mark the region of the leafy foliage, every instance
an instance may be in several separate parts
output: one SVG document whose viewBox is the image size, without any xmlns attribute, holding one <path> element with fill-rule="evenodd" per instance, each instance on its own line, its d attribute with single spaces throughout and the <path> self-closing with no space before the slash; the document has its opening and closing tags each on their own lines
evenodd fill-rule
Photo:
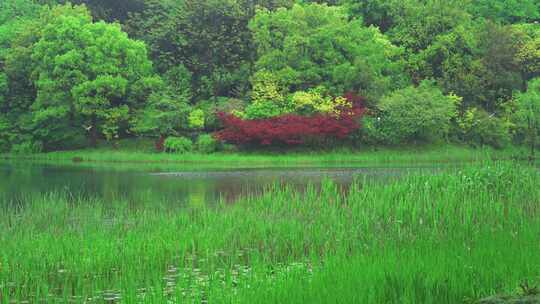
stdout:
<svg viewBox="0 0 540 304">
<path fill-rule="evenodd" d="M 109 141 L 118 137 L 120 128 L 125 128 L 133 111 L 142 107 L 148 94 L 139 88 L 148 84 L 147 78 L 152 77 L 152 69 L 144 44 L 132 40 L 116 25 L 107 24 L 103 22 L 93 23 L 84 7 L 73 7 L 68 5 L 57 9 L 66 11 L 70 14 L 61 13 L 43 28 L 41 39 L 34 45 L 31 57 L 36 66 L 33 71 L 34 81 L 37 91 L 36 99 L 32 106 L 33 112 L 33 123 L 39 138 L 47 141 L 53 133 L 60 132 L 64 128 L 75 129 L 86 125 L 90 130 L 91 136 L 96 137 L 99 130 Z"/>
<path fill-rule="evenodd" d="M 148 0 L 72 0 L 70 5 L 66 0 L 2 0 L 0 4 L 0 151 L 24 153 L 87 147 L 102 139 L 114 141 L 135 136 L 147 136 L 156 139 L 156 147 L 161 151 L 167 137 L 198 131 L 225 133 L 234 129 L 225 117 L 233 117 L 246 126 L 265 127 L 277 135 L 251 135 L 248 145 L 270 145 L 306 144 L 316 140 L 330 141 L 330 134 L 314 125 L 317 120 L 336 125 L 353 104 L 361 103 L 367 106 L 362 129 L 351 138 L 350 144 L 406 144 L 450 139 L 475 145 L 505 146 L 513 137 L 515 143 L 526 143 L 535 149 L 534 100 L 534 80 L 540 76 L 540 7 L 536 0 L 191 0 L 176 1 Z M 300 131 L 306 132 L 307 140 L 300 139 Z M 212 147 L 208 136 L 200 136 Z"/>
<path fill-rule="evenodd" d="M 347 111 L 343 111 L 339 116 L 328 114 L 316 114 L 312 116 L 304 116 L 289 114 L 268 119 L 252 120 L 244 120 L 233 115 L 223 113 L 220 115 L 224 126 L 223 130 L 217 132 L 216 136 L 220 141 L 237 145 L 246 146 L 283 146 L 310 144 L 322 144 L 345 139 L 360 127 L 359 122 L 360 117 L 364 114 L 365 110 L 360 104 Z"/>
<path fill-rule="evenodd" d="M 260 70 L 253 78 L 253 90 L 251 96 L 251 104 L 246 109 L 246 117 L 250 119 L 257 119 L 274 117 L 291 111 L 290 107 L 287 102 L 285 94 L 285 90 L 279 79 L 275 75 L 270 72 L 265 70 Z"/>
<path fill-rule="evenodd" d="M 538 1 L 532 0 L 472 0 L 469 9 L 473 14 L 487 18 L 498 22 L 511 23 L 533 22 L 540 20 L 540 7 Z"/>
<path fill-rule="evenodd" d="M 40 142 L 28 141 L 24 141 L 13 145 L 11 149 L 11 152 L 15 154 L 33 154 L 37 153 L 42 152 L 42 146 Z"/>
<path fill-rule="evenodd" d="M 516 99 L 518 109 L 516 113 L 516 117 L 520 127 L 522 128 L 525 135 L 525 140 L 531 148 L 531 156 L 534 156 L 536 148 L 538 144 L 538 138 L 540 135 L 540 78 L 536 78 L 528 83 L 528 88 L 526 92 L 518 95 Z"/>
<path fill-rule="evenodd" d="M 219 144 L 218 142 L 212 135 L 208 134 L 202 134 L 197 138 L 196 145 L 196 149 L 197 151 L 202 153 L 209 154 L 217 151 L 218 149 Z"/>
<path fill-rule="evenodd" d="M 394 13 L 395 25 L 389 30 L 389 34 L 393 41 L 400 45 L 405 46 L 408 51 L 415 53 L 428 47 L 435 38 L 439 35 L 447 33 L 457 26 L 466 23 L 469 19 L 469 15 L 463 8 L 465 1 L 461 0 L 450 0 L 444 1 L 436 0 L 414 1 L 404 1 L 400 4 L 394 4 L 394 7 L 399 7 L 399 11 Z"/>
<path fill-rule="evenodd" d="M 402 51 L 391 43 L 378 29 L 364 27 L 360 20 L 351 20 L 342 8 L 310 3 L 309 5 L 296 5 L 289 9 L 280 9 L 276 11 L 260 10 L 251 21 L 250 25 L 257 48 L 258 59 L 255 66 L 259 73 L 272 73 L 286 93 L 306 90 L 323 85 L 333 96 L 339 96 L 348 91 L 357 91 L 364 95 L 374 98 L 404 83 L 406 77 L 402 72 L 402 65 L 399 58 Z"/>
<path fill-rule="evenodd" d="M 205 114 L 203 110 L 201 109 L 195 109 L 195 110 L 191 112 L 188 118 L 188 122 L 189 128 L 194 129 L 200 129 L 204 128 L 205 124 Z"/>
<path fill-rule="evenodd" d="M 205 99 L 215 96 L 237 96 L 246 92 L 249 75 L 249 63 L 252 56 L 252 37 L 246 26 L 255 12 L 256 5 L 271 8 L 277 5 L 287 5 L 289 1 L 276 1 L 258 0 L 254 1 L 240 0 L 197 0 L 175 1 L 146 0 L 144 10 L 134 13 L 127 23 L 129 32 L 147 43 L 158 68 L 162 72 L 179 65 L 185 66 L 193 75 L 193 81 L 194 93 L 198 98 Z"/>
<path fill-rule="evenodd" d="M 391 94 L 384 97 L 378 105 L 378 109 L 380 113 L 380 117 L 377 121 L 375 127 L 379 141 L 390 144 L 398 144 L 416 141 L 432 142 L 444 139 L 451 127 L 451 121 L 457 114 L 457 107 L 461 101 L 461 98 L 454 95 L 445 95 L 431 82 L 424 81 L 417 87 L 410 87 L 396 91 Z"/>
<path fill-rule="evenodd" d="M 488 113 L 484 110 L 476 108 L 471 108 L 466 111 L 463 116 L 457 118 L 457 122 L 459 129 L 459 134 L 462 140 L 473 145 L 488 145 L 499 148 L 506 146 L 510 141 L 510 136 L 509 125 L 500 118 Z"/>
<path fill-rule="evenodd" d="M 338 115 L 343 111 L 349 111 L 352 107 L 352 103 L 344 97 L 340 97 L 334 98 L 327 95 L 325 96 L 320 87 L 319 89 L 313 89 L 307 92 L 301 91 L 295 92 L 291 97 L 291 104 L 294 112 L 304 114 L 324 113 Z"/>
<path fill-rule="evenodd" d="M 523 24 L 512 27 L 518 32 L 522 34 L 523 37 L 516 55 L 516 60 L 523 74 L 527 80 L 540 76 L 540 26 L 536 23 L 534 24 Z"/>
<path fill-rule="evenodd" d="M 165 140 L 164 145 L 164 147 L 166 152 L 175 153 L 180 153 L 178 154 L 186 153 L 192 151 L 193 147 L 193 144 L 191 140 L 185 137 L 169 137 Z"/>
</svg>

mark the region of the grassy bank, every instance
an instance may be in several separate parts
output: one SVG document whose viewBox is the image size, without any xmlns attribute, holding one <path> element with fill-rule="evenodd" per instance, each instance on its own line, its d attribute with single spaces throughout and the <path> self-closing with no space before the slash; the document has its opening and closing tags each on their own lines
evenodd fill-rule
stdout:
<svg viewBox="0 0 540 304">
<path fill-rule="evenodd" d="M 120 201 L 84 200 L 61 194 L 29 198 L 16 208 L 5 202 L 0 203 L 0 303 L 14 301 L 76 303 L 101 303 L 105 301 L 128 303 L 207 303 L 461 303 L 498 293 L 511 293 L 525 280 L 536 283 L 540 278 L 540 177 L 537 170 L 515 164 L 475 165 L 459 173 L 445 173 L 429 176 L 411 176 L 386 185 L 358 182 L 346 196 L 331 182 L 325 183 L 319 191 L 311 188 L 301 194 L 293 189 L 277 187 L 270 189 L 261 197 L 248 197 L 232 205 L 214 208 L 168 209 L 158 202 L 139 202 L 135 205 Z"/>
<path fill-rule="evenodd" d="M 527 150 L 516 147 L 499 150 L 487 147 L 478 149 L 462 146 L 446 145 L 444 146 L 430 146 L 391 148 L 368 148 L 361 150 L 342 150 L 330 152 L 291 152 L 287 153 L 281 152 L 268 153 L 257 152 L 198 154 L 176 154 L 158 153 L 128 149 L 122 149 L 116 150 L 104 148 L 100 149 L 56 152 L 31 155 L 1 155 L 5 159 L 52 161 L 112 162 L 121 163 L 153 163 L 213 165 L 317 165 L 346 163 L 353 165 L 369 165 L 429 163 L 462 162 L 493 160 L 527 159 Z"/>
</svg>

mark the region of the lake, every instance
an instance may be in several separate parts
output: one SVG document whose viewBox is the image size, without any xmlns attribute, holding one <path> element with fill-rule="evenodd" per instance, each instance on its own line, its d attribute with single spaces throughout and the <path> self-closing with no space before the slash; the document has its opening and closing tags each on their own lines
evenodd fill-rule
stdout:
<svg viewBox="0 0 540 304">
<path fill-rule="evenodd" d="M 433 172 L 433 167 L 379 167 L 361 168 L 352 166 L 326 167 L 293 167 L 215 168 L 179 165 L 118 164 L 62 163 L 43 163 L 24 161 L 0 161 L 0 194 L 3 202 L 17 202 L 32 195 L 54 192 L 66 192 L 76 196 L 101 198 L 107 201 L 126 200 L 133 203 L 159 201 L 182 206 L 188 205 L 213 204 L 221 200 L 230 203 L 242 195 L 258 193 L 274 183 L 287 183 L 301 188 L 309 184 L 319 185 L 323 180 L 330 179 L 345 188 L 355 179 L 389 180 L 411 172 L 426 171 Z"/>
</svg>

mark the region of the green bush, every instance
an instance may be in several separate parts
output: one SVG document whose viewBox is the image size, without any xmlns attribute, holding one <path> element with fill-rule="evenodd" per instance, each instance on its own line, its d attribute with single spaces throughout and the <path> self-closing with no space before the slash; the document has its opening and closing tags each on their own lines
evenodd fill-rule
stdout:
<svg viewBox="0 0 540 304">
<path fill-rule="evenodd" d="M 185 137 L 169 137 L 165 140 L 164 145 L 165 151 L 171 153 L 186 153 L 192 151 L 193 147 L 193 144 L 191 140 Z"/>
<path fill-rule="evenodd" d="M 380 115 L 373 119 L 365 121 L 366 132 L 382 143 L 389 144 L 395 144 L 423 142 L 434 142 L 442 140 L 449 132 L 452 120 L 457 114 L 457 106 L 462 101 L 460 97 L 453 95 L 444 95 L 440 89 L 430 81 L 424 81 L 417 87 L 410 87 L 396 91 L 382 98 L 381 102 L 377 105 Z"/>
<path fill-rule="evenodd" d="M 10 145 L 8 141 L 6 140 L 4 140 L 0 138 L 0 153 L 4 153 L 9 151 L 10 149 Z"/>
<path fill-rule="evenodd" d="M 21 143 L 12 145 L 11 149 L 11 153 L 18 154 L 33 154 L 42 152 L 43 149 L 42 142 L 26 141 Z"/>
<path fill-rule="evenodd" d="M 380 117 L 368 116 L 362 117 L 361 127 L 355 135 L 357 139 L 363 143 L 371 145 L 385 144 L 391 142 L 388 132 L 383 131 L 380 125 Z"/>
<path fill-rule="evenodd" d="M 67 138 L 60 143 L 54 146 L 55 150 L 74 150 L 87 148 L 91 146 L 91 144 L 90 140 L 86 134 L 78 132 L 74 132 L 65 137 Z"/>
<path fill-rule="evenodd" d="M 188 122 L 189 128 L 196 130 L 199 129 L 203 129 L 205 125 L 205 114 L 203 110 L 201 109 L 195 109 L 189 114 L 188 118 Z"/>
<path fill-rule="evenodd" d="M 228 153 L 235 153 L 239 152 L 239 148 L 235 145 L 227 144 L 222 144 L 222 146 L 221 148 L 223 152 Z"/>
<path fill-rule="evenodd" d="M 217 151 L 218 149 L 218 142 L 212 135 L 208 134 L 203 134 L 198 137 L 196 144 L 196 148 L 198 152 L 210 154 Z"/>
<path fill-rule="evenodd" d="M 488 145 L 497 148 L 505 147 L 511 140 L 509 125 L 502 119 L 477 108 L 471 108 L 465 112 L 462 116 L 457 119 L 457 123 L 461 139 L 465 142 L 477 146 Z"/>
<path fill-rule="evenodd" d="M 10 123 L 7 119 L 3 119 L 0 115 L 0 153 L 4 152 L 8 152 L 10 149 L 10 138 L 13 135 L 10 127 Z"/>
</svg>

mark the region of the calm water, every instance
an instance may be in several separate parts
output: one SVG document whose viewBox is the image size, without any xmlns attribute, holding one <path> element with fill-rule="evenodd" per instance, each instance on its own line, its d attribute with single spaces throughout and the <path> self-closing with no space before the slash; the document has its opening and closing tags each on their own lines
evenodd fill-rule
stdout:
<svg viewBox="0 0 540 304">
<path fill-rule="evenodd" d="M 125 200 L 136 202 L 159 200 L 181 205 L 213 204 L 222 199 L 228 202 L 234 201 L 238 196 L 248 193 L 258 193 L 266 187 L 277 182 L 289 183 L 301 187 L 311 183 L 316 185 L 325 179 L 331 179 L 346 188 L 355 177 L 386 180 L 399 177 L 412 171 L 433 170 L 424 168 L 353 168 L 349 167 L 315 168 L 260 168 L 218 169 L 190 167 L 153 167 L 152 165 L 124 166 L 105 164 L 96 165 L 82 164 L 45 164 L 41 163 L 0 161 L 0 203 L 17 201 L 31 194 L 54 192 L 68 192 L 78 196 L 98 197 L 106 201 Z"/>
</svg>

